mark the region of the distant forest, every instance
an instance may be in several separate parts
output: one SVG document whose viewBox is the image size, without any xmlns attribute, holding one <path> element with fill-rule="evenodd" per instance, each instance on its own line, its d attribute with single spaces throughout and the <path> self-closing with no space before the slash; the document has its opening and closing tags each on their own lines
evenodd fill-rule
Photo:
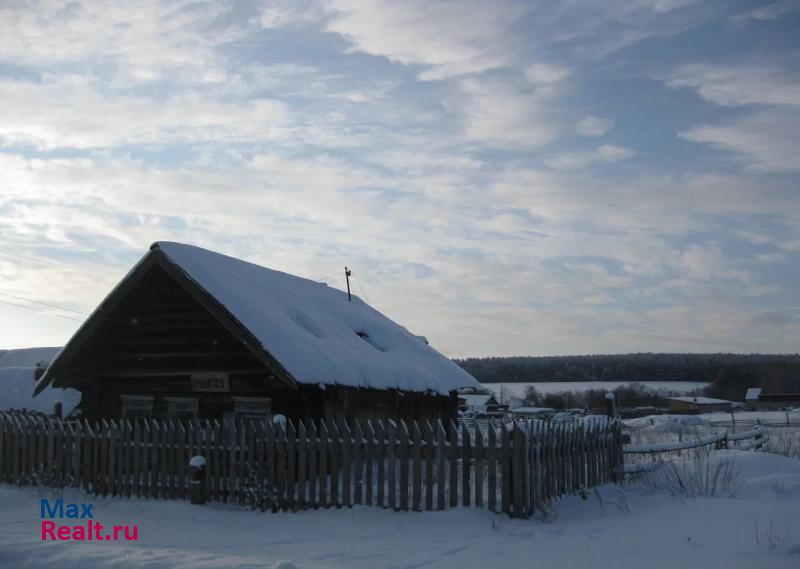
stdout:
<svg viewBox="0 0 800 569">
<path fill-rule="evenodd" d="M 491 357 L 454 360 L 459 365 L 483 383 L 504 382 L 587 381 L 693 381 L 714 383 L 712 392 L 722 395 L 734 389 L 736 395 L 748 386 L 761 386 L 774 392 L 800 391 L 800 354 L 776 355 L 715 353 L 711 354 L 665 353 L 630 353 L 632 354 L 531 357 Z"/>
</svg>

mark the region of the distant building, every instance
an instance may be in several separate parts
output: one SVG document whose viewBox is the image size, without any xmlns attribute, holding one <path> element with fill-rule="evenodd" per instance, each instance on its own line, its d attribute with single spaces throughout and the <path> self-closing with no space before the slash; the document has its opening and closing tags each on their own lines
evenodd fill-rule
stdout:
<svg viewBox="0 0 800 569">
<path fill-rule="evenodd" d="M 668 398 L 669 409 L 671 413 L 680 414 L 691 414 L 724 411 L 730 411 L 732 407 L 732 401 L 705 397 L 698 397 L 686 396 L 684 397 L 672 397 Z"/>
<path fill-rule="evenodd" d="M 761 388 L 748 388 L 745 399 L 745 407 L 751 410 L 781 410 L 791 408 L 800 407 L 800 393 L 770 394 L 764 394 Z"/>
<path fill-rule="evenodd" d="M 459 413 L 481 416 L 500 416 L 505 414 L 508 406 L 499 404 L 494 395 L 490 394 L 458 394 L 459 404 Z"/>
</svg>

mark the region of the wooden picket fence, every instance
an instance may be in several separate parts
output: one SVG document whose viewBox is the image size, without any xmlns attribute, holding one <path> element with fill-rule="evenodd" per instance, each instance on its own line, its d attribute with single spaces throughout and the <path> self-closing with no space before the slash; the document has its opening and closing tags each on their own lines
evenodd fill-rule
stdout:
<svg viewBox="0 0 800 569">
<path fill-rule="evenodd" d="M 0 413 L 0 482 L 61 487 L 79 487 L 97 495 L 170 499 L 188 499 L 189 458 L 199 455 L 206 459 L 206 491 L 208 499 L 271 511 L 350 506 L 361 504 L 401 510 L 440 510 L 460 506 L 474 506 L 525 518 L 554 498 L 619 479 L 622 471 L 622 440 L 619 422 L 588 421 L 570 425 L 535 421 L 511 424 L 489 423 L 484 431 L 442 423 L 392 421 L 292 422 L 277 426 L 255 421 L 238 425 L 216 421 L 139 420 L 65 421 L 40 417 Z"/>
</svg>

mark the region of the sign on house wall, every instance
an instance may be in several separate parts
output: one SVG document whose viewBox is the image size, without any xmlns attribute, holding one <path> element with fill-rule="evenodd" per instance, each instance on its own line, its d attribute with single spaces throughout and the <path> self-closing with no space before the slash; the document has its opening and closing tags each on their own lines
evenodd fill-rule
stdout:
<svg viewBox="0 0 800 569">
<path fill-rule="evenodd" d="M 228 373 L 222 372 L 199 372 L 191 374 L 191 387 L 193 392 L 229 392 L 230 390 Z"/>
</svg>

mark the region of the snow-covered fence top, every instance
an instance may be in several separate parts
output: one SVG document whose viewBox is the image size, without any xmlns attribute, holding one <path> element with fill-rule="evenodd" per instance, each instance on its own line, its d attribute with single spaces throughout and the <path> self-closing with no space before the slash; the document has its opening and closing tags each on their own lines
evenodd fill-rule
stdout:
<svg viewBox="0 0 800 569">
<path fill-rule="evenodd" d="M 0 482 L 78 487 L 102 495 L 187 499 L 190 459 L 199 455 L 207 459 L 205 487 L 208 499 L 273 511 L 366 504 L 399 510 L 440 510 L 461 505 L 479 507 L 524 518 L 553 498 L 617 480 L 622 468 L 621 428 L 618 422 L 589 422 L 577 426 L 564 424 L 516 423 L 510 428 L 489 422 L 485 432 L 459 428 L 453 422 L 353 421 L 274 424 L 256 421 L 239 424 L 212 421 L 137 420 L 65 421 L 0 413 Z"/>
<path fill-rule="evenodd" d="M 768 436 L 764 430 L 757 428 L 750 431 L 739 433 L 729 433 L 725 431 L 716 434 L 684 441 L 627 446 L 623 450 L 624 454 L 653 454 L 685 450 L 712 445 L 727 448 L 731 442 L 754 439 L 735 448 L 748 450 L 754 448 L 759 448 L 767 442 Z"/>
</svg>

